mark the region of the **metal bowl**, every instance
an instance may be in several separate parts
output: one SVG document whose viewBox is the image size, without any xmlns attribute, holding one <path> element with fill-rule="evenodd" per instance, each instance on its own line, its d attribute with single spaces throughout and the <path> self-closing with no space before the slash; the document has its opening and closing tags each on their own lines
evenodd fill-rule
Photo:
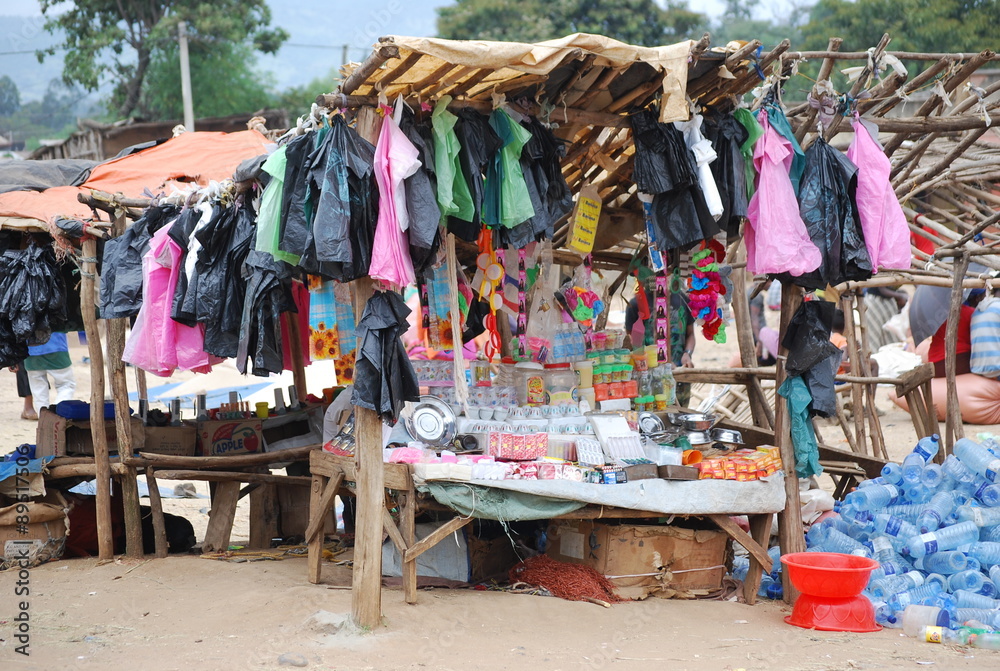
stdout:
<svg viewBox="0 0 1000 671">
<path fill-rule="evenodd" d="M 643 412 L 638 414 L 638 425 L 641 433 L 646 434 L 651 434 L 663 432 L 666 428 L 664 421 L 659 415 L 651 412 Z"/>
<path fill-rule="evenodd" d="M 715 415 L 702 413 L 683 413 L 679 414 L 671 414 L 669 417 L 672 423 L 683 428 L 688 431 L 695 431 L 706 432 L 710 431 L 719 418 Z"/>
<path fill-rule="evenodd" d="M 711 436 L 714 441 L 732 445 L 742 446 L 744 444 L 741 433 L 735 430 L 723 428 L 716 428 L 711 431 Z"/>
<path fill-rule="evenodd" d="M 450 446 L 457 432 L 455 415 L 449 405 L 435 397 L 423 395 L 417 403 L 407 402 L 401 415 L 407 430 L 413 438 L 432 446 Z"/>
<path fill-rule="evenodd" d="M 714 442 L 709 431 L 689 431 L 685 434 L 692 446 L 697 445 L 704 445 Z"/>
</svg>

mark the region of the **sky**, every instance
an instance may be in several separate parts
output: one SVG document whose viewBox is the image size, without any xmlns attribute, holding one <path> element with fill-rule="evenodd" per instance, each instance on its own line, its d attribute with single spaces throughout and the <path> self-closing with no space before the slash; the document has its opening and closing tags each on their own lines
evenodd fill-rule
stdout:
<svg viewBox="0 0 1000 671">
<path fill-rule="evenodd" d="M 271 73 L 278 89 L 305 84 L 316 78 L 326 76 L 341 63 L 342 45 L 350 45 L 350 60 L 361 60 L 369 53 L 371 44 L 381 35 L 392 34 L 423 36 L 435 34 L 436 7 L 449 4 L 448 0 L 325 0 L 321 3 L 286 0 L 269 0 L 274 24 L 285 28 L 291 36 L 276 56 L 260 56 L 259 65 Z M 18 22 L 0 21 L 6 30 L 0 28 L 0 75 L 9 74 L 18 85 L 24 101 L 41 99 L 49 80 L 60 75 L 58 55 L 40 66 L 31 51 L 50 45 L 54 40 L 42 30 L 42 19 L 37 0 L 0 0 L 0 17 L 21 17 Z M 689 0 L 689 6 L 716 19 L 724 8 L 724 0 Z"/>
</svg>

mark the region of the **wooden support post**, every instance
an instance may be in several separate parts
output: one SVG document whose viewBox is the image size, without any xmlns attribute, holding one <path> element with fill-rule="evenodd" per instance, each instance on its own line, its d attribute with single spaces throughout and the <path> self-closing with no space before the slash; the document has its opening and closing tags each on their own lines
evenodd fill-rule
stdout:
<svg viewBox="0 0 1000 671">
<path fill-rule="evenodd" d="M 268 483 L 259 483 L 254 485 L 255 489 L 250 491 L 250 522 L 248 547 L 256 549 L 270 549 L 272 539 L 278 535 L 279 510 L 277 491 L 277 485 Z"/>
<path fill-rule="evenodd" d="M 97 250 L 96 239 L 87 236 L 82 243 L 81 278 L 81 307 L 90 360 L 91 376 L 90 419 L 96 469 L 96 506 L 99 558 L 103 560 L 113 560 L 114 548 L 111 515 L 111 474 L 109 454 L 105 430 L 104 412 L 105 381 L 103 352 L 101 346 L 96 314 L 96 272 Z"/>
<path fill-rule="evenodd" d="M 321 581 L 322 565 L 322 553 L 323 539 L 322 535 L 318 534 L 311 539 L 307 539 L 308 552 L 307 556 L 308 566 L 308 581 L 313 584 L 317 584 Z M 314 473 L 312 477 L 312 483 L 310 493 L 310 520 L 325 517 L 325 511 L 321 502 L 328 478 L 322 475 Z"/>
<path fill-rule="evenodd" d="M 400 494 L 400 531 L 404 542 L 407 548 L 412 547 L 416 541 L 415 534 L 416 500 L 415 494 L 414 493 Z M 403 561 L 402 566 L 402 577 L 405 602 L 413 605 L 417 600 L 417 566 L 415 561 L 409 562 Z"/>
<path fill-rule="evenodd" d="M 143 369 L 136 367 L 135 371 L 137 394 L 139 399 L 148 400 L 148 394 L 146 378 L 146 374 Z"/>
<path fill-rule="evenodd" d="M 945 341 L 945 361 L 947 390 L 945 438 L 942 451 L 945 456 L 951 454 L 956 440 L 965 436 L 956 384 L 957 362 L 957 344 L 959 320 L 962 303 L 962 283 L 969 265 L 969 255 L 963 253 L 955 260 L 954 278 L 947 321 Z"/>
<path fill-rule="evenodd" d="M 849 292 L 842 292 L 841 297 L 841 308 L 844 315 L 844 334 L 847 340 L 848 355 L 851 361 L 852 373 L 860 372 L 860 366 L 856 363 L 860 357 L 859 349 L 857 345 L 853 313 L 853 295 Z M 855 437 L 859 450 L 865 454 L 869 454 L 868 441 L 866 435 L 863 390 L 861 385 L 854 383 L 852 387 L 852 409 L 855 426 Z M 877 456 L 873 451 L 871 456 Z"/>
<path fill-rule="evenodd" d="M 775 393 L 775 439 L 779 449 L 785 473 L 785 491 L 786 495 L 785 508 L 779 515 L 779 540 L 782 554 L 805 551 L 805 542 L 802 524 L 799 484 L 795 467 L 795 455 L 790 433 L 790 420 L 787 400 Z M 782 282 L 782 293 L 780 319 L 780 343 L 784 339 L 789 323 L 802 301 L 802 289 L 789 282 Z M 789 351 L 784 346 L 780 346 L 776 366 L 776 391 L 785 380 L 784 359 Z M 783 572 L 783 588 L 785 602 L 794 603 L 799 593 L 788 579 L 787 572 Z"/>
<path fill-rule="evenodd" d="M 744 581 L 744 598 L 747 604 L 751 605 L 755 603 L 762 575 L 765 569 L 770 570 L 769 556 L 768 562 L 762 563 L 751 554 L 750 567 Z M 769 514 L 747 515 L 750 526 L 750 536 L 755 543 L 766 551 L 768 549 L 773 516 Z"/>
<path fill-rule="evenodd" d="M 749 368 L 756 367 L 758 363 L 755 347 L 746 289 L 746 272 L 741 268 L 736 268 L 732 275 L 734 290 L 732 305 L 742 366 Z M 751 375 L 747 385 L 747 392 L 754 425 L 771 430 L 775 424 L 773 414 L 767 403 L 759 378 Z M 745 262 L 746 258 L 745 246 L 740 244 L 737 250 L 736 260 L 737 264 Z"/>
<path fill-rule="evenodd" d="M 151 467 L 147 467 L 145 472 L 147 485 L 149 492 L 151 512 L 155 546 L 155 556 L 159 558 L 167 557 L 168 552 L 168 543 L 166 538 L 165 523 L 163 512 L 162 503 L 155 474 L 155 470 Z"/>
<path fill-rule="evenodd" d="M 107 364 L 115 410 L 115 422 L 118 454 L 123 458 L 133 456 L 133 441 L 125 365 L 123 358 L 126 330 L 126 318 L 106 320 L 108 342 L 107 347 Z M 126 556 L 133 558 L 140 558 L 144 555 L 140 506 L 137 484 L 137 473 L 135 467 L 127 467 L 125 474 L 120 477 L 122 487 L 123 505 L 126 539 Z M 110 237 L 117 237 L 125 231 L 124 214 L 115 216 L 110 232 Z"/>
<path fill-rule="evenodd" d="M 224 481 L 217 484 L 212 502 L 210 515 L 205 537 L 202 547 L 203 552 L 225 551 L 229 546 L 240 487 L 240 481 Z"/>
<path fill-rule="evenodd" d="M 302 337 L 298 314 L 289 312 L 284 314 L 286 321 L 289 340 L 289 349 L 293 365 L 293 377 L 295 389 L 300 403 L 304 403 L 308 393 L 304 361 L 304 353 L 302 347 Z"/>
<path fill-rule="evenodd" d="M 866 403 L 865 411 L 869 424 L 873 449 L 873 456 L 880 456 L 888 461 L 881 425 L 878 417 L 876 403 L 876 385 L 868 382 L 865 386 Z M 866 377 L 872 377 L 870 357 L 870 347 L 868 343 L 866 306 L 863 295 L 859 294 L 857 298 L 858 320 L 859 331 L 861 335 L 858 360 L 861 374 Z"/>
</svg>

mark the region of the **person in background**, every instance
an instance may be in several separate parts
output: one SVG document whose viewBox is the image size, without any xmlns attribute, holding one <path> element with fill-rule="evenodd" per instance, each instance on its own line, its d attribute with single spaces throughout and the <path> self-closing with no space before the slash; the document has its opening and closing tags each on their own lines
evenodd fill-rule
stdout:
<svg viewBox="0 0 1000 671">
<path fill-rule="evenodd" d="M 8 369 L 16 374 L 16 380 L 18 397 L 24 398 L 21 418 L 30 421 L 35 421 L 39 418 L 33 404 L 33 398 L 31 389 L 26 370 L 23 365 L 15 365 Z"/>
<path fill-rule="evenodd" d="M 26 371 L 32 395 L 41 409 L 50 405 L 50 400 L 48 376 L 52 377 L 56 394 L 54 403 L 72 399 L 74 396 L 76 385 L 71 362 L 66 334 L 53 331 L 48 342 L 42 345 L 28 346 L 29 356 L 22 364 Z"/>
<path fill-rule="evenodd" d="M 971 347 L 970 362 L 971 372 L 990 378 L 1000 378 L 1000 289 L 994 289 L 991 295 L 980 302 L 976 308 L 970 322 Z"/>
<path fill-rule="evenodd" d="M 973 289 L 960 309 L 956 345 L 956 375 L 971 373 L 971 354 L 972 350 L 971 335 L 971 322 L 976 308 L 986 295 L 983 289 Z M 932 337 L 927 356 L 928 362 L 934 364 L 934 377 L 939 378 L 946 377 L 945 363 L 946 351 L 945 346 L 947 323 L 947 318 Z"/>
<path fill-rule="evenodd" d="M 884 329 L 884 325 L 893 317 L 901 312 L 909 298 L 908 294 L 895 287 L 876 287 L 866 289 L 864 298 L 868 321 L 871 326 L 868 330 L 869 346 L 872 353 L 877 352 L 884 345 L 900 341 L 893 333 Z"/>
</svg>

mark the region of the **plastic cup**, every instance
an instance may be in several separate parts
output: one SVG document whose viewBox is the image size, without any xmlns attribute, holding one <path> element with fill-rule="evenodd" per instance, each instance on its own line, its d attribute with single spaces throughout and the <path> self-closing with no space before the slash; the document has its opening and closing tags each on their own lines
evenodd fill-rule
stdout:
<svg viewBox="0 0 1000 671">
<path fill-rule="evenodd" d="M 644 349 L 647 362 L 647 368 L 652 369 L 656 367 L 658 362 L 657 355 L 657 349 L 655 345 L 647 345 Z"/>
<path fill-rule="evenodd" d="M 256 412 L 256 416 L 261 419 L 266 419 L 269 415 L 269 406 L 268 402 L 257 402 L 255 405 Z M 332 396 L 332 389 L 331 394 Z"/>
</svg>

